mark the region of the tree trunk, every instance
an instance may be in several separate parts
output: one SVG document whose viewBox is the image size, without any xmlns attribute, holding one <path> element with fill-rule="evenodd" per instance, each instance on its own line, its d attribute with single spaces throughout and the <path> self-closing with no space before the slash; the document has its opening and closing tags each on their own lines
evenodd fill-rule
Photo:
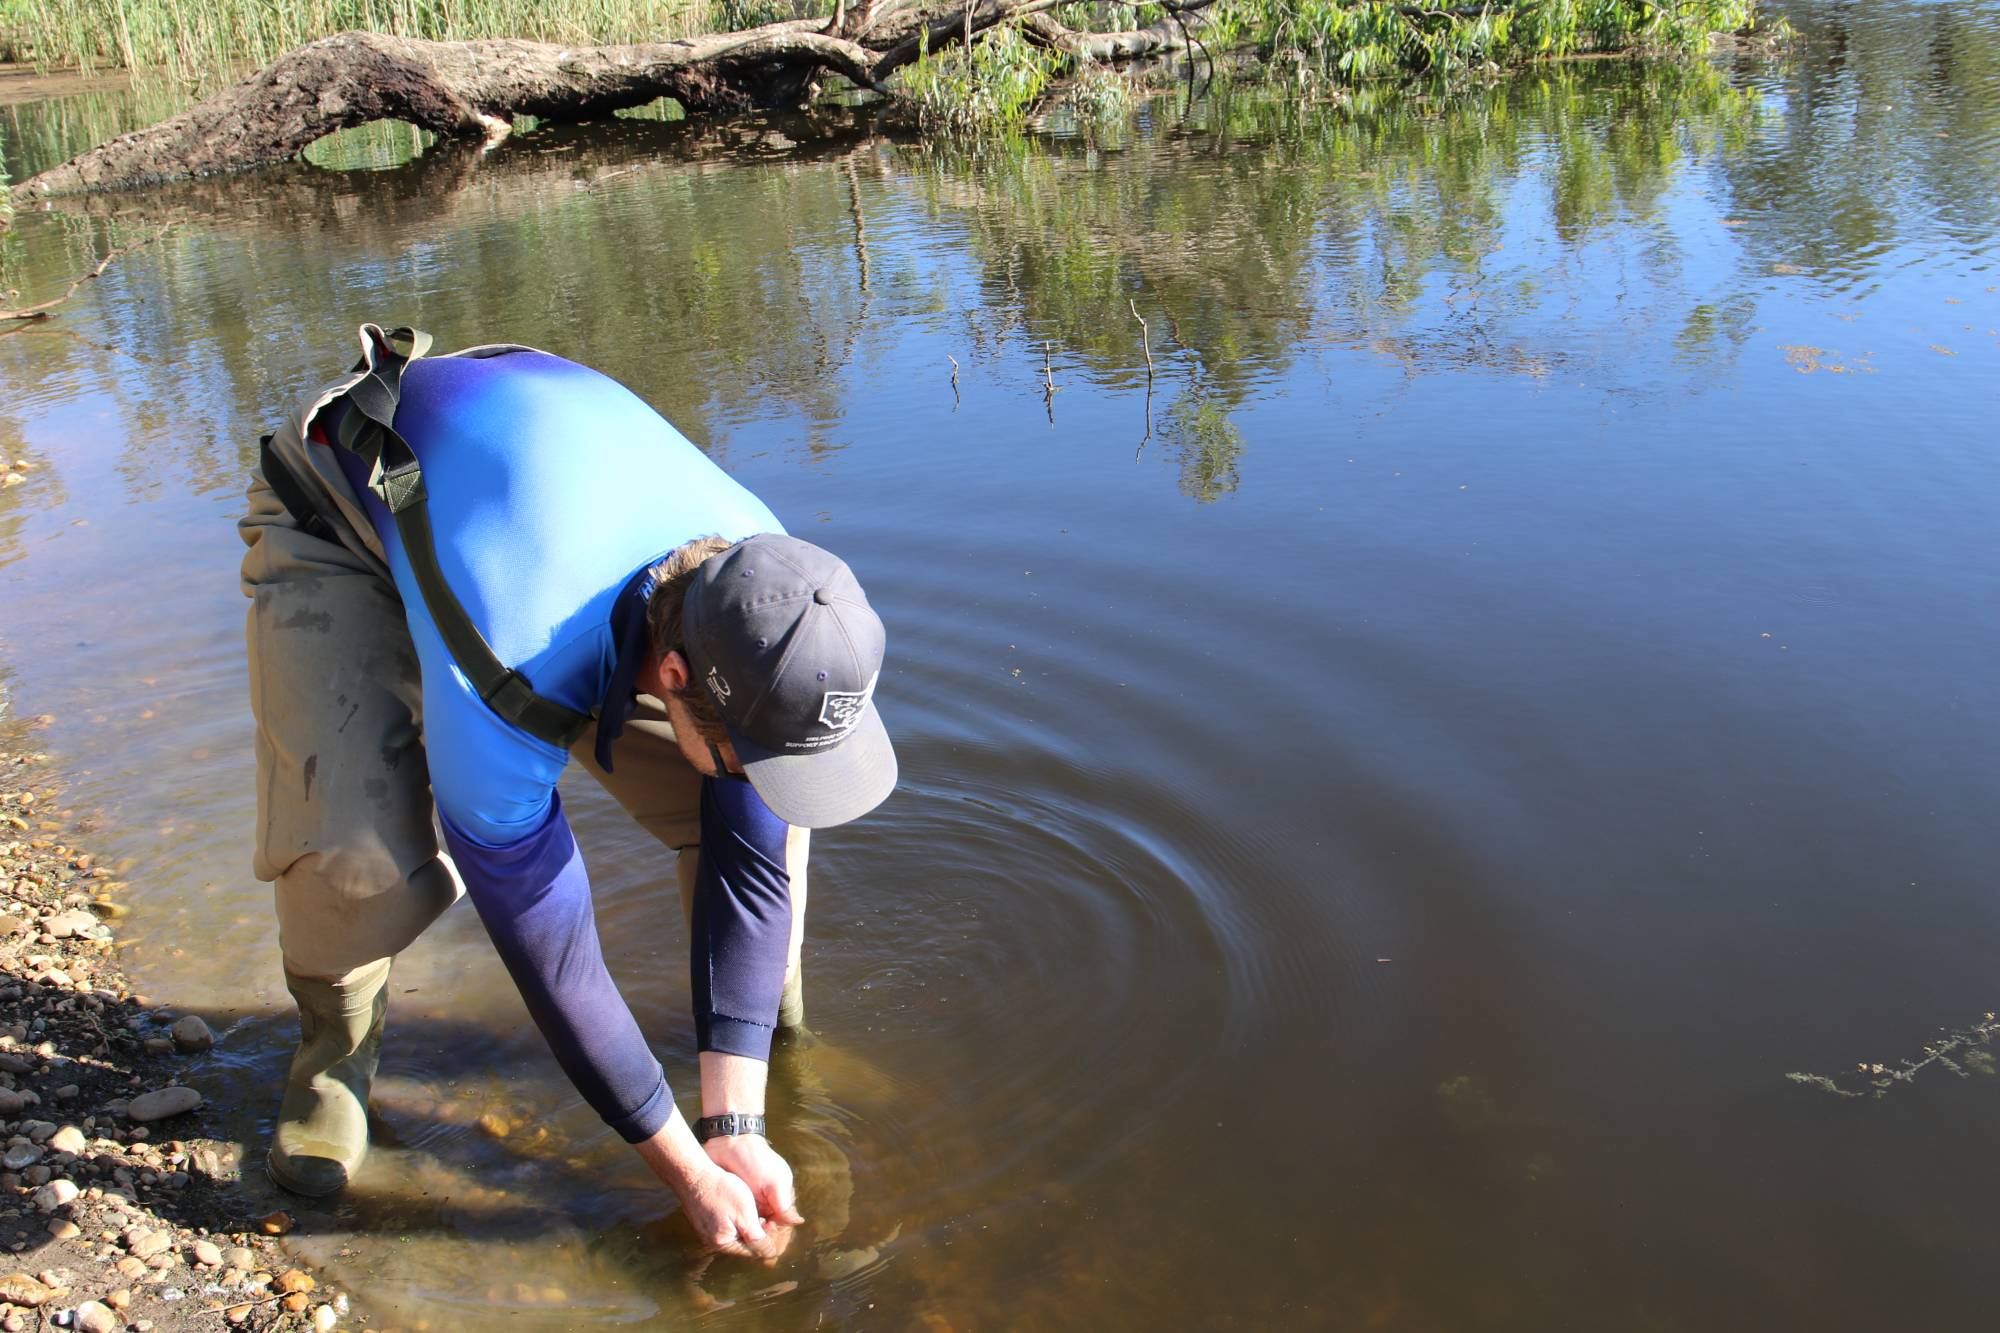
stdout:
<svg viewBox="0 0 2000 1333">
<path fill-rule="evenodd" d="M 804 104 L 830 71 L 872 90 L 926 48 L 934 51 L 1000 25 L 1034 17 L 1037 40 L 1102 61 L 1169 48 L 1155 29 L 1129 34 L 1075 34 L 1045 14 L 1058 0 L 962 0 L 963 8 L 913 0 L 872 0 L 857 7 L 843 5 L 834 20 L 797 19 L 740 31 L 641 45 L 580 47 L 504 39 L 440 43 L 367 32 L 346 32 L 300 46 L 238 84 L 149 129 L 120 136 L 14 187 L 13 200 L 20 205 L 63 193 L 106 191 L 287 161 L 324 135 L 380 119 L 402 120 L 447 138 L 503 139 L 517 114 L 561 121 L 594 118 L 670 95 L 694 117 Z"/>
</svg>

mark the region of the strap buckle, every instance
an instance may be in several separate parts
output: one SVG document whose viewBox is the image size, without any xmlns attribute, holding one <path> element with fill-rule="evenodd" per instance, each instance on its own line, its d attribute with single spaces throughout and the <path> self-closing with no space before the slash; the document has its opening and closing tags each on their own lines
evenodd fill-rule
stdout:
<svg viewBox="0 0 2000 1333">
<path fill-rule="evenodd" d="M 532 702 L 538 698 L 527 678 L 515 668 L 507 668 L 481 695 L 481 699 L 507 720 L 517 723 L 524 716 Z"/>
<path fill-rule="evenodd" d="M 374 476 L 370 480 L 370 487 L 385 503 L 393 515 L 428 499 L 420 466 L 413 456 L 406 461 L 385 469 L 379 457 L 376 463 Z"/>
</svg>

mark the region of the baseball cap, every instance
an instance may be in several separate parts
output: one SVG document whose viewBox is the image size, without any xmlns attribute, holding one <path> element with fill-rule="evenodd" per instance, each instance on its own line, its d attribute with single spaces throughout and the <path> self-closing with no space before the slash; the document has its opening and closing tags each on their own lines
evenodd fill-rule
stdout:
<svg viewBox="0 0 2000 1333">
<path fill-rule="evenodd" d="M 885 646 L 886 632 L 847 565 L 828 551 L 788 535 L 764 534 L 745 539 L 700 565 L 685 595 L 682 625 L 693 674 L 714 702 L 746 775 L 770 809 L 789 824 L 811 828 L 835 826 L 865 814 L 889 795 L 897 782 L 897 760 L 873 699 Z"/>
</svg>

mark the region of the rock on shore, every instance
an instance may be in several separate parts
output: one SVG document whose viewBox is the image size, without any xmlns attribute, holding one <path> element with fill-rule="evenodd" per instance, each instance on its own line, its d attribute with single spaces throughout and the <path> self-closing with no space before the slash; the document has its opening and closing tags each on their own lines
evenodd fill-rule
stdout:
<svg viewBox="0 0 2000 1333">
<path fill-rule="evenodd" d="M 87 1333 L 332 1329 L 349 1325 L 347 1298 L 296 1269 L 276 1240 L 264 1219 L 272 1204 L 241 1181 L 239 1145 L 204 1137 L 203 1057 L 217 1035 L 200 1016 L 162 1012 L 132 992 L 112 956 L 113 895 L 124 885 L 68 839 L 73 822 L 22 724 L 0 716 L 0 1333 L 60 1326 Z"/>
</svg>

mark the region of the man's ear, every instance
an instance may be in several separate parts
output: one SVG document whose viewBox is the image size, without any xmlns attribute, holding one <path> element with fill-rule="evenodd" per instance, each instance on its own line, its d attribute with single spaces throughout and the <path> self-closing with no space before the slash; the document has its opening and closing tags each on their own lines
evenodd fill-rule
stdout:
<svg viewBox="0 0 2000 1333">
<path fill-rule="evenodd" d="M 691 666 L 680 652 L 671 650 L 665 654 L 648 662 L 642 672 L 642 683 L 648 693 L 661 698 L 680 693 L 691 681 Z"/>
</svg>

